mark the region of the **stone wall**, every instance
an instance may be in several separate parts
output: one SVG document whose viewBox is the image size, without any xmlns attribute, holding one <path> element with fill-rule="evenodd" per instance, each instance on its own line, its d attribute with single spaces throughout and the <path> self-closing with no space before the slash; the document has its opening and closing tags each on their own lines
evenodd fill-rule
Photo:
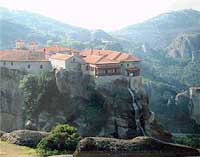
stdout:
<svg viewBox="0 0 200 157">
<path fill-rule="evenodd" d="M 4 67 L 9 69 L 13 69 L 23 71 L 30 73 L 36 74 L 42 72 L 46 71 L 50 71 L 52 69 L 51 65 L 49 61 L 0 61 L 0 67 Z"/>
<path fill-rule="evenodd" d="M 129 68 L 134 67 L 140 67 L 140 62 L 124 62 L 126 63 L 121 63 L 121 74 L 127 76 L 127 72 L 126 70 L 129 66 Z"/>
<path fill-rule="evenodd" d="M 120 75 L 112 75 L 110 76 L 96 76 L 95 79 L 95 83 L 97 86 L 106 87 L 114 81 L 119 79 L 120 80 L 124 78 Z"/>
</svg>

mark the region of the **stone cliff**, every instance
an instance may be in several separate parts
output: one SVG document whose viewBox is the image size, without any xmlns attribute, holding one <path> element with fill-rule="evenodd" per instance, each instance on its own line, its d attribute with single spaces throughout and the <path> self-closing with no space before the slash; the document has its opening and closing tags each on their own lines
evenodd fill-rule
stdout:
<svg viewBox="0 0 200 157">
<path fill-rule="evenodd" d="M 199 96 L 198 92 L 193 92 L 192 96 L 189 89 L 185 91 L 182 91 L 175 86 L 165 83 L 149 81 L 145 83 L 145 88 L 149 96 L 149 103 L 150 109 L 154 112 L 156 117 L 161 123 L 166 128 L 171 132 L 176 133 L 196 133 L 198 134 L 200 130 L 200 126 L 196 120 L 199 115 Z M 195 90 L 198 87 L 194 87 Z"/>
<path fill-rule="evenodd" d="M 169 55 L 175 58 L 175 57 L 180 58 L 191 59 L 192 61 L 197 60 L 200 58 L 200 43 L 199 45 L 200 39 L 200 33 L 189 33 L 187 34 L 182 34 L 180 35 L 168 46 L 167 51 Z"/>
<path fill-rule="evenodd" d="M 44 93 L 39 98 L 41 102 L 35 118 L 38 121 L 37 126 L 38 130 L 48 131 L 57 124 L 62 123 L 68 123 L 78 128 L 79 132 L 82 136 L 101 136 L 121 138 L 132 138 L 139 135 L 143 135 L 143 132 L 137 130 L 136 111 L 133 107 L 133 102 L 140 106 L 138 113 L 139 120 L 141 127 L 145 130 L 145 134 L 151 136 L 161 139 L 168 140 L 171 138 L 170 134 L 163 129 L 157 122 L 149 109 L 148 97 L 141 85 L 139 89 L 133 89 L 134 93 L 134 100 L 128 90 L 129 82 L 125 79 L 118 79 L 103 85 L 97 85 L 92 77 L 87 75 L 83 75 L 80 71 L 74 73 L 62 70 L 51 73 L 51 77 L 48 82 Z M 4 116 L 1 127 L 1 130 L 9 131 L 22 128 L 24 123 L 22 114 L 23 96 L 21 89 L 19 89 L 19 80 L 23 79 L 24 74 L 4 69 L 1 81 L 1 95 L 4 97 L 1 100 L 1 113 L 7 113 L 10 115 L 16 115 L 12 117 Z M 12 122 L 8 125 L 5 120 Z M 5 97 L 5 93 L 10 96 Z M 10 107 L 13 110 L 9 110 Z M 14 121 L 15 118 L 18 121 Z"/>
<path fill-rule="evenodd" d="M 199 124 L 200 124 L 200 87 L 192 87 L 187 91 L 183 92 L 176 95 L 176 104 L 179 105 L 182 103 L 186 103 L 189 109 L 190 113 L 190 117 L 195 120 L 196 123 Z"/>
<path fill-rule="evenodd" d="M 5 68 L 1 68 L 0 71 L 0 130 L 9 131 L 16 130 L 14 129 L 19 129 L 23 127 L 22 118 L 22 111 L 23 97 L 23 93 L 19 88 L 19 81 L 24 78 L 25 73 L 17 70 L 10 70 Z"/>
</svg>

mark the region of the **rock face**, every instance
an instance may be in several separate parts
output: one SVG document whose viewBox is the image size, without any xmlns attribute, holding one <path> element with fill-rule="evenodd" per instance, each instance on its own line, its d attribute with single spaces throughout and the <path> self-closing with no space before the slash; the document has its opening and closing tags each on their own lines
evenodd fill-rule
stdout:
<svg viewBox="0 0 200 157">
<path fill-rule="evenodd" d="M 49 133 L 36 131 L 26 130 L 18 130 L 16 131 L 12 131 L 14 132 L 4 134 L 1 138 L 1 140 L 14 144 L 25 146 L 32 147 L 36 147 L 37 145 L 41 140 L 43 138 L 49 135 L 47 134 Z"/>
<path fill-rule="evenodd" d="M 109 138 L 88 137 L 80 141 L 76 151 L 75 154 L 76 157 L 81 157 L 85 155 L 88 157 L 92 155 L 88 155 L 94 153 L 96 157 L 97 156 L 106 157 L 111 155 L 115 155 L 117 157 L 121 155 L 122 156 L 140 157 L 141 156 L 150 157 L 154 156 L 155 157 L 175 157 L 192 156 L 196 156 L 200 155 L 199 151 L 190 147 L 172 144 L 170 143 L 162 142 L 153 138 L 147 137 L 137 137 L 131 140 L 121 140 L 110 138 Z"/>
<path fill-rule="evenodd" d="M 181 93 L 177 94 L 176 99 L 176 103 L 177 105 L 185 103 L 186 104 L 187 104 L 190 111 L 190 115 L 192 119 L 194 119 L 197 124 L 200 124 L 200 87 L 191 87 L 189 90 Z"/>
<path fill-rule="evenodd" d="M 0 131 L 0 138 L 6 133 L 4 131 Z"/>
<path fill-rule="evenodd" d="M 139 86 L 136 86 L 137 90 L 133 88 L 134 94 L 134 99 L 129 92 L 127 88 L 129 84 L 127 79 L 119 79 L 113 80 L 102 85 L 97 83 L 90 75 L 84 75 L 80 72 L 70 72 L 63 70 L 59 70 L 54 73 L 55 75 L 50 80 L 50 85 L 47 85 L 47 93 L 43 94 L 42 102 L 39 107 L 38 113 L 34 118 L 39 119 L 36 127 L 38 130 L 47 131 L 51 130 L 57 124 L 67 123 L 76 127 L 81 136 L 99 136 L 121 138 L 129 139 L 141 135 L 145 135 L 141 131 L 137 129 L 138 119 L 140 124 L 146 135 L 153 136 L 160 139 L 168 140 L 172 139 L 169 133 L 164 131 L 160 125 L 156 122 L 154 117 L 149 108 L 148 96 L 144 91 L 140 80 Z M 24 76 L 20 75 L 14 76 L 12 72 L 7 69 L 7 73 L 10 75 L 10 79 L 14 77 L 17 81 L 7 87 L 1 88 L 2 94 L 9 89 L 9 94 L 14 93 L 14 95 L 10 96 L 6 99 L 4 98 L 1 106 L 13 109 L 17 108 L 16 116 L 20 119 L 18 123 L 13 120 L 9 127 L 3 120 L 2 122 L 2 126 L 7 126 L 0 129 L 7 131 L 21 128 L 23 123 L 21 111 L 23 103 L 23 98 L 22 91 L 18 88 L 20 79 Z M 6 78 L 6 74 L 0 74 L 4 77 L 1 86 L 3 86 L 13 81 Z M 136 111 L 133 107 L 133 102 L 139 106 L 139 109 L 137 113 L 138 117 L 136 121 Z M 12 114 L 15 111 L 6 110 L 6 113 Z M 135 87 L 132 83 L 130 87 Z M 10 90 L 14 88 L 13 93 Z M 9 103 L 5 101 L 5 100 L 9 101 Z"/>
<path fill-rule="evenodd" d="M 184 34 L 177 37 L 171 44 L 167 49 L 168 52 L 170 56 L 180 58 L 189 58 L 193 61 L 197 59 L 198 60 L 197 58 L 200 58 L 200 43 L 199 45 L 200 39 L 200 33 L 193 33 L 189 34 Z"/>
<path fill-rule="evenodd" d="M 68 95 L 69 99 L 71 103 L 67 103 L 68 109 L 67 107 L 68 112 L 67 123 L 75 125 L 78 129 L 80 134 L 83 136 L 102 136 L 107 137 L 126 138 L 132 138 L 139 135 L 144 135 L 141 130 L 137 131 L 137 122 L 135 118 L 136 113 L 132 105 L 133 102 L 137 104 L 139 108 L 139 119 L 141 127 L 145 130 L 146 134 L 164 140 L 171 140 L 171 135 L 162 128 L 160 124 L 157 123 L 152 113 L 149 109 L 149 104 L 148 97 L 144 90 L 140 78 L 139 81 L 134 80 L 132 83 L 140 82 L 138 84 L 139 86 L 135 85 L 138 90 L 134 90 L 134 99 L 131 95 L 127 87 L 129 83 L 126 79 L 119 79 L 108 81 L 104 81 L 105 84 L 97 83 L 89 76 L 85 76 L 80 73 L 69 74 L 68 72 L 64 71 L 58 71 L 56 74 L 56 80 L 59 91 Z M 90 101 L 91 91 L 87 89 L 92 87 L 96 90 L 91 92 L 93 93 L 97 92 L 100 97 L 101 98 L 97 101 L 104 105 L 101 106 L 102 112 L 96 112 L 95 116 L 91 108 L 87 102 Z M 73 109 L 76 105 L 76 110 Z M 134 85 L 131 85 L 133 89 Z"/>
<path fill-rule="evenodd" d="M 20 129 L 23 127 L 22 116 L 22 111 L 21 111 L 23 103 L 23 94 L 21 90 L 19 88 L 19 82 L 23 77 L 25 74 L 26 73 L 16 70 L 11 70 L 4 68 L 0 68 L 0 130 L 6 131 L 10 131 L 18 129 Z"/>
<path fill-rule="evenodd" d="M 197 123 L 200 125 L 200 87 L 191 87 L 190 90 L 190 94 L 191 110 L 191 116 L 196 122 Z"/>
<path fill-rule="evenodd" d="M 171 132 L 176 133 L 195 133 L 199 134 L 200 128 L 197 122 L 193 116 L 192 116 L 194 111 L 197 119 L 199 114 L 198 110 L 199 104 L 199 102 L 197 98 L 199 94 L 193 94 L 193 98 L 195 98 L 195 109 L 192 104 L 192 99 L 190 98 L 190 94 L 189 89 L 185 91 L 180 90 L 182 89 L 177 88 L 178 84 L 176 87 L 170 84 L 162 83 L 158 83 L 150 81 L 146 84 L 146 90 L 148 94 L 150 105 L 149 105 L 151 110 L 155 112 L 155 115 L 161 124 Z"/>
</svg>

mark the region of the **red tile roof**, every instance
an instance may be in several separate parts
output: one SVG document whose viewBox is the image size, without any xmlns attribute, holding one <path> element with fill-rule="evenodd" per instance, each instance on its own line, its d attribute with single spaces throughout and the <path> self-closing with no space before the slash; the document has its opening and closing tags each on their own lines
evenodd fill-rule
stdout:
<svg viewBox="0 0 200 157">
<path fill-rule="evenodd" d="M 97 64 L 97 62 L 101 60 L 101 59 L 105 57 L 103 56 L 93 55 L 89 55 L 83 58 L 83 59 L 86 63 L 93 64 Z"/>
<path fill-rule="evenodd" d="M 109 50 L 88 50 L 80 52 L 80 55 L 84 56 L 93 55 L 98 55 L 99 56 L 103 55 L 107 55 L 113 52 Z"/>
<path fill-rule="evenodd" d="M 74 49 L 68 48 L 57 46 L 50 46 L 52 47 L 48 47 L 40 49 L 40 51 L 45 51 L 46 53 L 53 52 L 57 53 L 60 52 L 69 52 L 74 53 L 78 53 L 80 52 Z"/>
<path fill-rule="evenodd" d="M 123 62 L 137 62 L 141 61 L 140 59 L 132 55 L 124 53 L 108 50 L 89 50 L 81 52 L 80 51 L 80 55 L 84 57 L 85 62 L 91 64 L 111 64 Z"/>
<path fill-rule="evenodd" d="M 72 56 L 73 58 L 73 55 L 63 54 L 58 53 L 54 55 L 53 55 L 49 58 L 53 59 L 58 60 L 65 60 L 63 61 L 70 59 Z"/>
<path fill-rule="evenodd" d="M 0 61 L 48 61 L 45 59 L 45 55 L 44 52 L 38 51 L 21 50 L 11 50 L 9 51 L 0 51 Z"/>
</svg>

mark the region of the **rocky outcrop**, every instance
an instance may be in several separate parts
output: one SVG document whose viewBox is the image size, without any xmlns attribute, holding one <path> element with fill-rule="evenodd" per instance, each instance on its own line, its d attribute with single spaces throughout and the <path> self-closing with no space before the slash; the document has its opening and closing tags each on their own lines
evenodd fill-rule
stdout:
<svg viewBox="0 0 200 157">
<path fill-rule="evenodd" d="M 183 34 L 177 37 L 171 44 L 167 49 L 169 55 L 175 58 L 183 58 L 188 59 L 189 57 L 192 61 L 197 60 L 200 58 L 200 33 L 192 33 L 188 34 Z"/>
<path fill-rule="evenodd" d="M 160 82 L 152 81 L 148 81 L 145 85 L 146 92 L 148 93 L 149 103 L 150 109 L 154 112 L 155 112 L 156 121 L 161 124 L 167 129 L 171 132 L 176 133 L 198 133 L 200 130 L 200 128 L 197 122 L 196 123 L 193 117 L 192 119 L 192 106 L 190 97 L 189 90 L 184 91 L 178 88 L 178 84 L 176 87 L 169 84 Z M 194 101 L 196 105 L 195 114 L 197 118 L 198 108 L 198 101 Z M 149 130 L 153 130 L 155 129 L 151 129 Z"/>
<path fill-rule="evenodd" d="M 14 132 L 4 134 L 1 138 L 2 141 L 4 141 L 14 144 L 25 146 L 32 147 L 36 147 L 37 145 L 41 140 L 43 138 L 49 135 L 47 132 L 34 131 L 28 130 L 19 130 L 15 131 L 12 131 Z"/>
<path fill-rule="evenodd" d="M 0 138 L 7 132 L 1 131 L 0 132 Z"/>
<path fill-rule="evenodd" d="M 18 129 L 20 129 L 23 127 L 22 112 L 23 98 L 23 94 L 20 88 L 19 87 L 19 83 L 20 81 L 26 73 L 16 70 L 12 70 L 5 68 L 0 68 L 0 130 L 6 131 L 10 131 Z"/>
<path fill-rule="evenodd" d="M 80 72 L 69 72 L 61 69 L 50 74 L 45 89 L 45 93 L 41 94 L 39 108 L 34 118 L 38 120 L 37 123 L 26 123 L 26 127 L 30 129 L 30 124 L 34 124 L 34 128 L 44 131 L 50 131 L 55 125 L 66 123 L 74 126 L 78 128 L 78 131 L 81 136 L 99 136 L 121 138 L 129 139 L 144 134 L 137 130 L 138 120 L 141 126 L 147 135 L 156 137 L 162 139 L 169 140 L 171 136 L 162 136 L 164 131 L 159 124 L 155 125 L 153 115 L 149 109 L 149 103 L 147 93 L 146 95 L 140 80 L 140 86 L 136 86 L 137 90 L 133 88 L 135 83 L 130 84 L 134 91 L 134 97 L 129 93 L 128 88 L 129 83 L 127 79 L 112 79 L 112 81 L 105 81 L 104 85 L 97 84 L 93 77 L 88 75 L 84 75 Z M 9 89 L 9 93 L 11 93 L 11 89 L 15 89 L 13 91 L 18 96 L 8 97 L 9 103 L 3 102 L 3 107 L 9 107 L 12 109 L 17 108 L 17 116 L 22 119 L 19 123 L 14 120 L 12 126 L 7 126 L 8 131 L 19 128 L 14 128 L 15 125 L 23 124 L 21 111 L 23 103 L 23 96 L 22 92 L 19 88 L 19 80 L 23 78 L 23 75 L 19 75 L 13 76 L 12 71 L 6 70 L 6 71 L 14 81 L 17 77 L 16 83 L 10 84 L 10 88 L 2 88 L 3 93 L 4 92 Z M 137 113 L 134 108 L 133 103 L 138 105 L 139 109 Z M 12 82 L 5 77 L 8 75 L 2 74 L 5 78 L 2 78 L 6 85 L 6 80 Z M 13 113 L 8 110 L 9 115 Z M 7 125 L 4 121 L 2 125 Z M 134 117 L 137 114 L 137 119 Z"/>
<path fill-rule="evenodd" d="M 76 157 L 81 157 L 85 156 L 89 157 L 93 155 L 92 154 L 96 156 L 100 155 L 102 157 L 107 157 L 111 155 L 115 155 L 117 157 L 123 156 L 138 157 L 142 156 L 149 157 L 163 157 L 168 156 L 173 157 L 192 156 L 196 156 L 200 155 L 199 151 L 190 147 L 178 145 L 173 144 L 160 141 L 153 138 L 147 137 L 137 137 L 131 140 L 121 140 L 110 138 L 89 137 L 80 141 L 77 147 L 75 154 Z"/>
<path fill-rule="evenodd" d="M 196 123 L 199 124 L 200 124 L 200 87 L 192 87 L 187 91 L 185 91 L 181 93 L 178 93 L 176 96 L 176 104 L 178 105 L 183 104 L 187 104 L 188 107 L 190 112 L 190 117 L 195 120 Z"/>
<path fill-rule="evenodd" d="M 190 89 L 190 93 L 189 97 L 190 96 L 191 112 L 191 118 L 195 120 L 197 124 L 198 123 L 200 126 L 200 87 L 191 87 Z"/>
</svg>

